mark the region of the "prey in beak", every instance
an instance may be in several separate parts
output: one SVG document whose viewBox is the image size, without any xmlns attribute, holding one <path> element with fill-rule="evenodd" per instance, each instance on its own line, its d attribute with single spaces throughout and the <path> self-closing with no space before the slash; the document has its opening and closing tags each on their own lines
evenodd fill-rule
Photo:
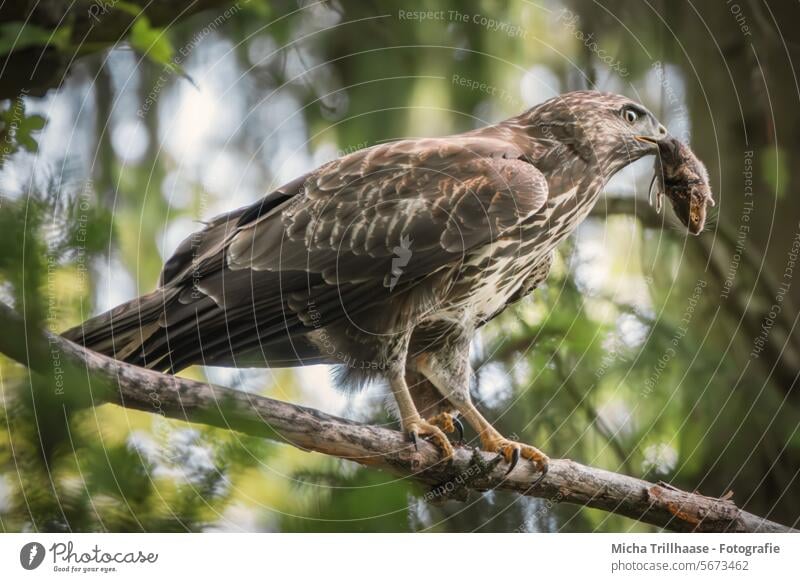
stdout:
<svg viewBox="0 0 800 582">
<path fill-rule="evenodd" d="M 655 185 L 656 201 L 656 211 L 660 212 L 664 195 L 670 199 L 675 214 L 693 236 L 703 231 L 707 214 L 707 208 L 715 205 L 710 188 L 708 174 L 705 167 L 688 146 L 671 136 L 658 140 L 645 136 L 635 136 L 641 141 L 645 141 L 658 145 L 658 151 L 656 155 L 653 179 L 650 186 L 651 195 Z"/>
</svg>

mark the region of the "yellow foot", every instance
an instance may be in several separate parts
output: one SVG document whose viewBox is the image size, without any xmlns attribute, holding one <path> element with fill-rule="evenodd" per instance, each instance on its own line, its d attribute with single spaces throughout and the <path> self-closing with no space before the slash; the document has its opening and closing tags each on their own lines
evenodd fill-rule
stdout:
<svg viewBox="0 0 800 582">
<path fill-rule="evenodd" d="M 457 432 L 458 436 L 457 442 L 459 443 L 463 442 L 464 434 L 464 429 L 463 425 L 459 419 L 453 415 L 447 412 L 443 412 L 427 420 L 431 424 L 440 428 L 446 433 L 450 433 Z"/>
<path fill-rule="evenodd" d="M 548 469 L 549 457 L 533 446 L 509 440 L 498 435 L 497 437 L 488 436 L 482 439 L 482 448 L 487 451 L 499 453 L 509 465 L 506 475 L 509 474 L 515 467 L 521 457 L 532 461 L 541 474 L 533 484 L 534 487 L 542 480 L 547 473 Z"/>
<path fill-rule="evenodd" d="M 442 451 L 444 460 L 450 460 L 453 456 L 453 448 L 444 432 L 437 426 L 429 422 L 422 419 L 406 422 L 404 428 L 416 448 L 418 448 L 418 441 L 419 437 L 429 437 Z"/>
</svg>

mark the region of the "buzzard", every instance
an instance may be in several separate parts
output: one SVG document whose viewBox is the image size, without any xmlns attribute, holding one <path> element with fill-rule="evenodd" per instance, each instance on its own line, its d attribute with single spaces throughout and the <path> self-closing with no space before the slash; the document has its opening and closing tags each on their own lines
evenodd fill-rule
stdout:
<svg viewBox="0 0 800 582">
<path fill-rule="evenodd" d="M 402 427 L 416 447 L 418 437 L 429 437 L 448 459 L 454 450 L 445 433 L 462 432 L 461 417 L 478 432 L 482 448 L 503 455 L 511 471 L 521 458 L 528 459 L 544 476 L 549 458 L 537 448 L 502 437 L 471 402 L 469 345 L 481 326 L 537 287 L 548 276 L 554 248 L 588 215 L 610 176 L 639 158 L 659 152 L 659 145 L 672 137 L 645 107 L 623 96 L 583 90 L 561 95 L 500 123 L 449 137 L 396 140 L 348 154 L 289 182 L 253 204 L 215 218 L 181 244 L 165 264 L 157 289 L 67 331 L 64 336 L 86 347 L 136 365 L 172 373 L 194 364 L 239 367 L 277 367 L 323 364 L 338 365 L 339 379 L 344 386 L 358 386 L 379 378 L 387 383 L 394 396 Z"/>
</svg>

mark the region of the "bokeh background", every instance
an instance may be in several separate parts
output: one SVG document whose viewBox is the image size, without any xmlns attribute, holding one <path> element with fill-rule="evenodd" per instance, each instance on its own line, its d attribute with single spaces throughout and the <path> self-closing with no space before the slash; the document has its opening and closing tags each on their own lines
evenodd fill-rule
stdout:
<svg viewBox="0 0 800 582">
<path fill-rule="evenodd" d="M 154 287 L 163 261 L 203 220 L 258 199 L 271 189 L 333 158 L 390 139 L 455 133 L 500 120 L 564 91 L 591 88 L 622 93 L 641 101 L 706 161 L 718 205 L 704 235 L 688 238 L 667 209 L 659 215 L 647 202 L 653 159 L 644 159 L 613 178 L 595 212 L 560 250 L 551 277 L 541 290 L 486 326 L 474 346 L 474 399 L 501 431 L 562 457 L 716 496 L 729 494 L 747 510 L 791 526 L 800 520 L 800 419 L 797 252 L 800 247 L 800 111 L 798 6 L 795 2 L 733 0 L 725 2 L 633 1 L 305 1 L 93 2 L 3 2 L 0 12 L 0 295 L 33 325 L 60 331 Z M 37 376 L 0 355 L 0 529 L 12 531 L 649 531 L 655 528 L 613 514 L 500 493 L 475 494 L 465 503 L 427 504 L 420 487 L 395 476 L 268 441 L 107 405 L 86 408 L 87 379 Z M 359 420 L 393 426 L 381 385 L 353 396 L 337 392 L 325 367 L 284 370 L 230 370 L 196 367 L 182 374 L 314 407 Z"/>
</svg>

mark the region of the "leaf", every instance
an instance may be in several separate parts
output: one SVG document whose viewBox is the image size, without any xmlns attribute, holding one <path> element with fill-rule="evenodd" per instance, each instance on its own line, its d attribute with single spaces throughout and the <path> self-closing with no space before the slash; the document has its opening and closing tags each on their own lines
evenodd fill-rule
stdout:
<svg viewBox="0 0 800 582">
<path fill-rule="evenodd" d="M 67 26 L 51 31 L 32 24 L 21 22 L 9 22 L 0 25 L 0 56 L 35 46 L 45 47 L 54 44 L 60 51 L 65 51 L 70 47 L 71 27 Z"/>
<path fill-rule="evenodd" d="M 34 153 L 38 150 L 38 145 L 35 139 L 29 135 L 25 134 L 18 134 L 17 139 L 18 143 L 25 149 L 29 152 Z"/>
<path fill-rule="evenodd" d="M 151 60 L 155 62 L 171 68 L 175 68 L 172 58 L 174 53 L 174 50 L 168 38 L 163 30 L 159 28 L 152 27 L 147 16 L 141 15 L 136 20 L 133 25 L 129 38 L 129 42 L 133 48 Z"/>
<path fill-rule="evenodd" d="M 37 26 L 20 22 L 10 22 L 0 25 L 0 55 L 5 55 L 10 53 L 15 50 L 21 50 L 33 46 L 47 46 L 50 42 L 51 36 L 51 32 Z"/>
<path fill-rule="evenodd" d="M 139 17 L 142 12 L 142 8 L 141 7 L 131 3 L 122 1 L 118 1 L 114 3 L 112 8 L 125 12 L 135 17 Z"/>
<path fill-rule="evenodd" d="M 72 46 L 71 40 L 72 36 L 72 26 L 65 26 L 54 31 L 52 40 L 51 40 L 50 44 L 55 45 L 58 50 L 62 52 L 72 52 L 71 48 Z"/>
<path fill-rule="evenodd" d="M 34 153 L 38 150 L 38 145 L 32 134 L 44 128 L 46 120 L 43 116 L 36 114 L 29 116 L 25 116 L 25 102 L 21 98 L 13 101 L 7 110 L 0 112 L 0 134 L 5 145 L 0 152 L 0 165 L 2 165 L 5 157 L 15 153 L 22 147 L 29 152 Z"/>
<path fill-rule="evenodd" d="M 24 126 L 28 132 L 34 131 L 38 131 L 44 128 L 46 120 L 43 116 L 36 114 L 27 117 L 23 120 Z"/>
</svg>

